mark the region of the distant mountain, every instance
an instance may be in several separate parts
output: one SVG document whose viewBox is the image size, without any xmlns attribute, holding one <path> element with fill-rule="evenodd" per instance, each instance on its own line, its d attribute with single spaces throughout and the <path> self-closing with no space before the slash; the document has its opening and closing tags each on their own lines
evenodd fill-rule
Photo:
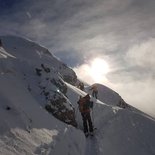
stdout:
<svg viewBox="0 0 155 155">
<path fill-rule="evenodd" d="M 27 39 L 13 36 L 0 36 L 0 117 L 0 154 L 7 155 L 19 155 L 23 154 L 34 155 L 61 155 L 59 154 L 68 155 L 100 155 L 104 154 L 113 155 L 130 155 L 132 154 L 151 155 L 155 154 L 155 120 L 142 112 L 127 104 L 118 93 L 105 86 L 100 84 L 96 84 L 99 91 L 98 100 L 92 97 L 91 98 L 94 104 L 91 114 L 94 126 L 96 128 L 94 137 L 86 139 L 82 131 L 83 127 L 81 115 L 79 111 L 77 102 L 80 96 L 85 96 L 88 92 L 91 96 L 90 86 L 85 86 L 84 92 L 77 87 L 80 81 L 73 70 L 59 60 L 47 49 Z"/>
</svg>

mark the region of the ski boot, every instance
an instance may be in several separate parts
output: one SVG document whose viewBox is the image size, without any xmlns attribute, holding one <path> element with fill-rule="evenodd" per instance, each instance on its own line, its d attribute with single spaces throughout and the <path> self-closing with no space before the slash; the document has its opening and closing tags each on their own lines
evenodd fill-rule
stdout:
<svg viewBox="0 0 155 155">
<path fill-rule="evenodd" d="M 87 132 L 85 133 L 84 133 L 87 138 L 89 135 L 89 133 Z"/>
</svg>

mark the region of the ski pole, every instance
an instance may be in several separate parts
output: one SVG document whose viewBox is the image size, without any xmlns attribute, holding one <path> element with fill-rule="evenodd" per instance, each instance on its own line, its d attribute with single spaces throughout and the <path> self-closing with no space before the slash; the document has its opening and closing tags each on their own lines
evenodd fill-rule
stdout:
<svg viewBox="0 0 155 155">
<path fill-rule="evenodd" d="M 92 109 L 92 117 L 93 127 L 94 129 L 94 116 L 93 107 Z"/>
<path fill-rule="evenodd" d="M 78 107 L 76 107 L 75 112 L 75 119 L 77 122 L 77 129 L 78 127 L 78 123 L 77 119 L 78 113 Z"/>
</svg>

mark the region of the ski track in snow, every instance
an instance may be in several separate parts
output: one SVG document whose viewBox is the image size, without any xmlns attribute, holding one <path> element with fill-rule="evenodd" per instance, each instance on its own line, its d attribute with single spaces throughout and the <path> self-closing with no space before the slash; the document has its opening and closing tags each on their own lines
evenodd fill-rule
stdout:
<svg viewBox="0 0 155 155">
<path fill-rule="evenodd" d="M 97 138 L 95 134 L 93 137 L 88 136 L 86 139 L 86 142 L 85 155 L 98 155 Z M 76 94 L 86 95 L 86 93 L 82 91 L 75 87 L 74 87 L 68 83 L 66 81 L 66 83 L 68 86 L 70 88 L 76 92 L 78 93 Z M 98 101 L 94 100 L 95 103 Z M 95 121 L 93 120 L 92 120 L 93 122 Z M 92 113 L 91 114 L 92 116 Z"/>
<path fill-rule="evenodd" d="M 89 137 L 91 136 L 87 137 L 86 142 L 86 144 L 85 155 L 97 155 L 98 154 L 97 147 L 97 140 L 95 136 L 94 134 L 94 137 Z"/>
</svg>

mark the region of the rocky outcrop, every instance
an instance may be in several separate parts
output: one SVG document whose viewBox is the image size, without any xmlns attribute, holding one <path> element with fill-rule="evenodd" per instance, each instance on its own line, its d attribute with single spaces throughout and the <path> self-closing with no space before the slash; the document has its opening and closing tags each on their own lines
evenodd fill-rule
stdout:
<svg viewBox="0 0 155 155">
<path fill-rule="evenodd" d="M 47 111 L 60 120 L 68 124 L 70 124 L 76 127 L 77 125 L 75 118 L 75 114 L 74 109 L 69 101 L 66 96 L 65 97 L 67 91 L 67 87 L 63 80 L 59 75 L 60 75 L 60 73 L 58 74 L 49 67 L 46 67 L 42 64 L 40 68 L 35 68 L 36 75 L 39 76 L 41 81 L 40 80 L 39 86 L 41 93 L 42 97 L 46 98 L 45 99 L 45 103 L 44 104 Z"/>
<path fill-rule="evenodd" d="M 49 112 L 53 114 L 53 116 L 54 116 L 64 122 L 68 124 L 70 124 L 76 127 L 77 127 L 77 124 L 75 119 L 75 115 L 74 108 L 70 105 L 69 107 L 65 105 L 69 104 L 67 103 L 67 99 L 60 93 L 55 93 L 52 97 L 52 98 L 48 100 L 48 104 L 45 107 L 45 109 Z"/>
<path fill-rule="evenodd" d="M 120 100 L 117 105 L 118 106 L 122 108 L 129 108 L 130 107 L 120 96 Z"/>
<path fill-rule="evenodd" d="M 67 87 L 65 81 L 69 83 L 74 85 L 76 83 L 77 77 L 74 71 L 51 54 L 49 50 L 29 40 L 23 38 L 12 36 L 2 36 L 0 39 L 0 46 L 2 46 L 2 42 L 5 50 L 2 54 L 3 57 L 8 59 L 3 59 L 3 62 L 0 62 L 0 67 L 1 73 L 6 73 L 10 72 L 14 75 L 18 76 L 19 79 L 23 81 L 25 87 L 28 91 L 36 100 L 39 104 L 54 116 L 64 122 L 76 126 L 76 123 L 74 113 L 74 109 L 71 104 L 66 95 L 67 91 Z"/>
</svg>

